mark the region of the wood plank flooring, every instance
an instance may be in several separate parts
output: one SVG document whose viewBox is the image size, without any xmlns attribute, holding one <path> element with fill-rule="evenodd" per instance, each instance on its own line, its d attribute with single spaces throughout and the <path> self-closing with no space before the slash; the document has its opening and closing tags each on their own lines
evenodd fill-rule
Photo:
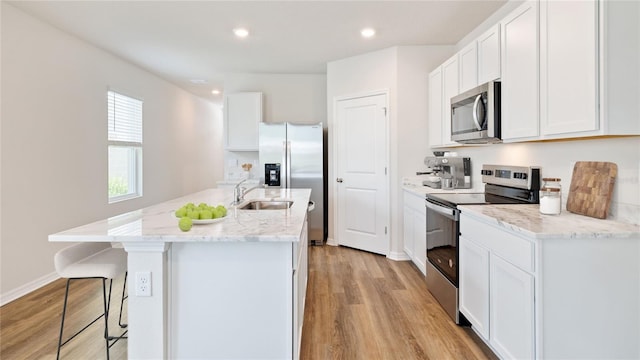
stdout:
<svg viewBox="0 0 640 360">
<path fill-rule="evenodd" d="M 428 291 L 422 274 L 410 261 L 396 262 L 382 256 L 343 247 L 324 246 L 310 248 L 310 268 L 301 351 L 302 359 L 477 359 L 496 359 L 495 355 L 486 347 L 470 329 L 456 326 Z"/>
<path fill-rule="evenodd" d="M 409 262 L 395 262 L 381 256 L 343 247 L 311 246 L 310 251 L 310 267 L 301 352 L 301 360 L 349 359 L 366 359 L 495 359 L 494 355 L 482 344 L 471 330 L 455 326 L 427 290 L 422 274 Z M 0 359 L 55 359 L 65 281 L 60 279 L 0 308 Z M 96 280 L 79 280 L 72 283 L 69 316 L 65 328 L 70 329 L 81 325 L 84 320 L 99 313 L 101 308 L 101 283 Z M 61 354 L 62 359 L 104 359 L 105 355 L 101 321 L 64 347 Z M 122 278 L 114 283 L 110 329 L 116 331 Z M 127 340 L 121 340 L 111 348 L 111 359 L 127 359 Z"/>
</svg>

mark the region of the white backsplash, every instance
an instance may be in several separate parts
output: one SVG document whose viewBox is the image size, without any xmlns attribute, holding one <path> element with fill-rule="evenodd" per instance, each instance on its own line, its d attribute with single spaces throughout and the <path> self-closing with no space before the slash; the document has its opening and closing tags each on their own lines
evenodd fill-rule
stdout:
<svg viewBox="0 0 640 360">
<path fill-rule="evenodd" d="M 260 175 L 259 168 L 259 159 L 257 151 L 247 152 L 235 152 L 225 151 L 225 160 L 224 179 L 232 181 L 234 180 L 251 179 L 258 179 Z M 251 170 L 247 172 L 242 167 L 242 165 L 247 163 L 252 165 Z"/>
<path fill-rule="evenodd" d="M 491 164 L 533 166 L 541 166 L 541 177 L 561 177 L 563 204 L 563 209 L 566 209 L 566 202 L 570 186 L 573 168 L 576 161 L 609 161 L 617 164 L 618 170 L 608 219 L 635 224 L 640 224 L 640 136 L 630 137 L 590 139 L 582 139 L 578 141 L 564 141 L 497 144 L 486 146 L 472 146 L 458 147 L 454 149 L 461 156 L 470 157 L 472 165 L 472 186 L 479 189 L 482 185 L 481 178 L 478 174 L 483 164 Z"/>
</svg>

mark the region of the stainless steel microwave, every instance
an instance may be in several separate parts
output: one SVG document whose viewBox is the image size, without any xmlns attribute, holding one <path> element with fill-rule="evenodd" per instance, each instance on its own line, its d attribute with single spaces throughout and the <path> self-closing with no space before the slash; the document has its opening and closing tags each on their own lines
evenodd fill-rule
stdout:
<svg viewBox="0 0 640 360">
<path fill-rule="evenodd" d="M 451 140 L 461 143 L 479 144 L 486 143 L 494 143 L 501 142 L 501 113 L 500 115 L 501 101 L 500 82 L 496 81 L 492 81 L 484 84 L 451 98 Z"/>
</svg>

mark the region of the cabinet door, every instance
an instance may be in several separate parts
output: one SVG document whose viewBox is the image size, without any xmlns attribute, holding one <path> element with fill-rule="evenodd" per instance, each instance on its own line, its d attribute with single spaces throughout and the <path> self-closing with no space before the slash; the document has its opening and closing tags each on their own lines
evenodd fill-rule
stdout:
<svg viewBox="0 0 640 360">
<path fill-rule="evenodd" d="M 598 64 L 597 60 L 598 50 L 598 1 L 541 1 L 540 6 L 541 42 L 540 46 L 541 86 L 540 92 L 541 122 L 543 135 L 548 135 L 597 130 L 599 126 L 598 109 Z"/>
<path fill-rule="evenodd" d="M 478 86 L 478 61 L 477 42 L 475 40 L 460 51 L 458 55 L 459 65 L 460 87 L 459 92 L 462 93 L 473 88 Z"/>
<path fill-rule="evenodd" d="M 259 124 L 262 120 L 262 93 L 251 92 L 241 93 L 230 94 L 225 97 L 224 113 L 225 115 L 225 129 L 226 137 L 225 141 L 226 149 L 232 151 L 258 151 L 258 128 Z"/>
<path fill-rule="evenodd" d="M 424 205 L 422 205 L 420 210 L 415 210 L 414 213 L 413 227 L 414 255 L 414 262 L 421 272 L 426 275 L 426 209 Z M 420 203 L 424 204 L 424 200 L 420 199 Z"/>
<path fill-rule="evenodd" d="M 428 126 L 428 130 L 429 146 L 434 147 L 442 145 L 443 104 L 442 87 L 442 68 L 440 66 L 429 74 L 428 115 L 429 113 Z"/>
<path fill-rule="evenodd" d="M 413 228 L 413 222 L 414 218 L 413 211 L 407 204 L 406 198 L 410 195 L 405 194 L 405 204 L 403 208 L 403 228 L 404 226 L 403 234 L 403 238 L 404 242 L 403 247 L 406 254 L 413 260 L 414 253 L 413 255 L 414 244 L 413 235 L 414 237 Z"/>
<path fill-rule="evenodd" d="M 485 340 L 489 340 L 489 251 L 478 244 L 463 236 L 459 236 L 459 270 L 460 310 L 471 323 L 473 327 Z"/>
<path fill-rule="evenodd" d="M 293 275 L 293 325 L 293 359 L 299 359 L 300 351 L 300 347 L 304 315 L 308 274 L 308 253 L 309 249 L 308 242 L 308 222 L 306 219 L 304 225 L 301 235 L 298 249 L 298 253 L 293 255 L 298 257 L 297 263 L 297 267 Z"/>
<path fill-rule="evenodd" d="M 491 255 L 490 262 L 490 332 L 491 336 L 490 344 L 498 353 L 498 357 L 513 359 L 529 359 L 534 358 L 534 280 L 533 276 L 495 255 Z"/>
<path fill-rule="evenodd" d="M 501 78 L 500 45 L 500 25 L 497 24 L 490 29 L 478 38 L 477 42 L 478 54 L 478 83 L 481 84 Z"/>
<path fill-rule="evenodd" d="M 442 63 L 443 89 L 443 109 L 442 138 L 442 144 L 445 145 L 458 145 L 451 140 L 451 98 L 459 94 L 459 75 L 458 60 L 457 55 Z"/>
<path fill-rule="evenodd" d="M 502 109 L 501 118 L 502 136 L 504 140 L 539 137 L 538 103 L 538 2 L 529 0 L 519 7 L 505 18 L 500 24 L 502 31 L 502 51 L 501 55 L 502 75 Z"/>
</svg>

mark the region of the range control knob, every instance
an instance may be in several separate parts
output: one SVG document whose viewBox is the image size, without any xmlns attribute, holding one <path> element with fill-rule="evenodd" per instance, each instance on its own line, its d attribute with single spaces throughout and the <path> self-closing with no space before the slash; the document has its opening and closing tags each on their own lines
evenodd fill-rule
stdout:
<svg viewBox="0 0 640 360">
<path fill-rule="evenodd" d="M 493 174 L 493 171 L 491 170 L 481 170 L 481 175 L 489 175 L 489 176 Z"/>
</svg>

